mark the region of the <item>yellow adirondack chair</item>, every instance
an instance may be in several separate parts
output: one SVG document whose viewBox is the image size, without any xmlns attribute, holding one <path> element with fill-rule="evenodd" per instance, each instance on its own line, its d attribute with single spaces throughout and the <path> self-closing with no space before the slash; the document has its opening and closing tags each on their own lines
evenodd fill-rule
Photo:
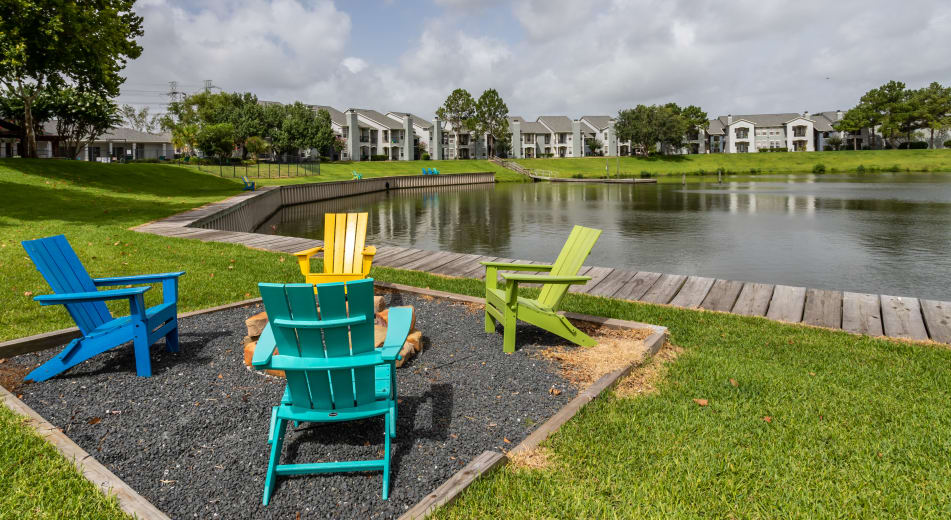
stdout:
<svg viewBox="0 0 951 520">
<path fill-rule="evenodd" d="M 324 245 L 295 253 L 302 273 L 305 277 L 306 283 L 316 284 L 353 281 L 368 277 L 376 250 L 374 246 L 365 246 L 368 213 L 326 213 L 325 217 L 324 234 Z M 321 251 L 324 251 L 323 272 L 310 272 L 310 257 Z"/>
</svg>

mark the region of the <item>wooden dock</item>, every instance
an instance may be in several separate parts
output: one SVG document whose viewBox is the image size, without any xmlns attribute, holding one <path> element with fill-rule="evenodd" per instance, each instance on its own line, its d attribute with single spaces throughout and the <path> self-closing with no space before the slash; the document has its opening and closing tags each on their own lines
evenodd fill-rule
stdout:
<svg viewBox="0 0 951 520">
<path fill-rule="evenodd" d="M 578 274 L 593 278 L 584 286 L 572 286 L 571 291 L 602 297 L 719 311 L 842 330 L 863 335 L 934 341 L 951 345 L 951 302 L 900 296 L 882 295 L 718 279 L 707 277 L 659 273 L 632 269 L 583 266 Z M 269 251 L 290 253 L 321 245 L 322 241 L 265 234 L 192 227 L 209 221 L 210 217 L 233 207 L 244 206 L 254 194 L 247 192 L 235 197 L 140 226 L 136 230 L 164 236 L 241 244 Z M 538 263 L 530 261 L 479 255 L 379 245 L 373 265 L 426 272 L 445 276 L 480 279 L 484 277 L 483 261 Z M 272 196 L 259 194 L 263 198 Z"/>
</svg>

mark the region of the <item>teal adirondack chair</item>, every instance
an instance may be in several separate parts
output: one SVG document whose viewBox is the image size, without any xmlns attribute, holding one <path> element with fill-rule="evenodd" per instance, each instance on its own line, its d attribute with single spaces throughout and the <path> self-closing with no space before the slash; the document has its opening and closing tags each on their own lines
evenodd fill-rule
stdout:
<svg viewBox="0 0 951 520">
<path fill-rule="evenodd" d="M 164 336 L 168 352 L 177 352 L 179 348 L 177 314 L 178 279 L 184 272 L 92 279 L 65 237 L 59 235 L 50 237 L 22 242 L 24 248 L 55 294 L 33 297 L 43 305 L 64 305 L 80 330 L 82 337 L 72 340 L 62 352 L 28 374 L 24 380 L 40 382 L 50 378 L 94 356 L 128 342 L 133 341 L 137 375 L 145 377 L 151 376 L 150 346 Z M 146 309 L 143 295 L 151 286 L 98 291 L 97 287 L 152 283 L 163 282 L 163 303 Z M 130 316 L 113 318 L 104 301 L 127 299 L 130 305 Z"/>
<path fill-rule="evenodd" d="M 263 504 L 268 506 L 278 475 L 288 475 L 383 470 L 383 500 L 388 499 L 391 439 L 396 437 L 396 360 L 410 330 L 412 309 L 408 307 L 394 307 L 389 310 L 387 334 L 381 349 L 374 349 L 373 278 L 343 283 L 313 284 L 258 284 L 269 322 L 263 331 L 252 358 L 252 366 L 259 369 L 284 370 L 288 382 L 280 404 L 272 409 L 269 433 L 270 457 L 265 482 Z M 378 460 L 293 464 L 279 465 L 287 422 L 335 422 L 356 420 L 384 415 L 385 435 L 384 458 Z M 315 299 L 315 290 L 319 304 L 319 315 Z"/>
<path fill-rule="evenodd" d="M 591 277 L 576 275 L 601 234 L 600 230 L 575 225 L 562 250 L 553 265 L 522 264 L 492 262 L 481 262 L 486 268 L 486 281 L 485 332 L 494 332 L 497 323 L 502 322 L 504 327 L 503 340 L 504 352 L 513 353 L 515 349 L 516 320 L 521 320 L 544 329 L 581 346 L 594 346 L 596 342 L 573 325 L 563 316 L 556 313 L 571 284 L 585 284 Z M 518 286 L 519 282 L 544 284 L 537 299 L 530 299 L 518 296 Z M 501 273 L 505 287 L 498 287 L 499 269 L 511 271 L 549 271 L 548 275 L 531 275 L 508 273 Z"/>
</svg>

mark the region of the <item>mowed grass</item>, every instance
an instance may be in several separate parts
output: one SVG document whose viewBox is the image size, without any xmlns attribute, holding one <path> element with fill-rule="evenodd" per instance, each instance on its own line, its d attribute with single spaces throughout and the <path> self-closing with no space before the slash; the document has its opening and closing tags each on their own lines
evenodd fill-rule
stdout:
<svg viewBox="0 0 951 520">
<path fill-rule="evenodd" d="M 526 177 L 485 160 L 444 160 L 442 161 L 375 161 L 353 162 L 345 161 L 321 163 L 319 167 L 319 174 L 314 174 L 317 165 L 309 164 L 305 166 L 281 165 L 279 177 L 278 166 L 265 164 L 229 167 L 224 166 L 219 170 L 218 166 L 188 166 L 188 168 L 217 176 L 220 175 L 227 178 L 249 176 L 260 186 L 271 185 L 331 181 L 351 180 L 353 171 L 360 173 L 363 178 L 404 175 L 422 175 L 422 168 L 434 168 L 443 174 L 454 173 L 495 172 L 497 182 L 528 182 Z"/>
<path fill-rule="evenodd" d="M 437 518 L 732 517 L 737 518 L 948 517 L 951 510 L 951 351 L 942 346 L 900 343 L 752 318 L 568 294 L 565 310 L 660 324 L 670 328 L 672 342 L 685 349 L 653 393 L 632 398 L 612 395 L 591 404 L 546 443 L 553 465 L 534 470 L 505 468 L 476 483 L 458 502 L 436 513 Z M 50 291 L 19 246 L 19 240 L 65 232 L 94 276 L 183 270 L 181 308 L 193 310 L 257 295 L 257 281 L 300 281 L 296 263 L 286 255 L 253 250 L 240 246 L 152 236 L 128 231 L 129 227 L 239 192 L 239 183 L 165 165 L 101 165 L 72 162 L 0 160 L 0 181 L 9 201 L 0 211 L 0 302 L 3 306 L 4 339 L 70 326 L 73 322 L 56 307 L 41 307 L 23 292 L 44 293 Z M 71 465 L 51 454 L 38 456 L 18 448 L 40 440 L 0 409 L 0 472 L 6 495 L 0 503 L 0 518 L 35 517 L 45 504 L 88 504 L 95 518 L 121 518 L 94 487 L 85 486 Z M 481 296 L 482 282 L 374 267 L 375 279 Z M 693 399 L 707 399 L 708 406 L 699 406 Z"/>
<path fill-rule="evenodd" d="M 571 177 L 579 174 L 585 177 L 602 177 L 606 175 L 605 166 L 609 166 L 609 176 L 616 176 L 619 162 L 621 176 L 637 177 L 646 172 L 654 176 L 715 174 L 719 170 L 732 174 L 803 173 L 811 173 L 816 164 L 823 164 L 827 173 L 855 173 L 861 165 L 867 172 L 891 170 L 918 172 L 922 171 L 939 172 L 951 171 L 951 149 L 933 150 L 879 150 L 861 151 L 758 153 L 736 154 L 698 154 L 671 156 L 637 157 L 606 158 L 600 157 L 545 159 L 519 159 L 515 161 L 527 168 L 551 171 L 561 177 Z"/>
</svg>

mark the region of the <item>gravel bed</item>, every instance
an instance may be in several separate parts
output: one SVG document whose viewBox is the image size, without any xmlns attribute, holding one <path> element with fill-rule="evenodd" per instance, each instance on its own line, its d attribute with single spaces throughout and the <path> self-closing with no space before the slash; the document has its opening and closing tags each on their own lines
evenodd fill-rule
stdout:
<svg viewBox="0 0 951 520">
<path fill-rule="evenodd" d="M 404 293 L 386 294 L 387 305 L 413 305 L 417 312 L 417 329 L 424 331 L 423 351 L 397 371 L 399 397 L 397 433 L 392 454 L 390 500 L 381 500 L 382 472 L 280 477 L 269 507 L 261 504 L 268 454 L 267 433 L 270 411 L 282 394 L 285 380 L 265 376 L 244 367 L 241 342 L 246 332 L 243 320 L 263 310 L 258 305 L 191 317 L 180 321 L 181 353 L 169 355 L 161 342 L 153 346 L 153 377 L 137 378 L 131 345 L 100 355 L 51 380 L 20 387 L 21 399 L 172 518 L 294 518 L 371 518 L 393 518 L 400 515 L 486 449 L 510 449 L 575 396 L 578 390 L 563 379 L 551 362 L 532 355 L 539 350 L 565 341 L 533 327 L 519 325 L 519 348 L 513 356 L 502 353 L 502 335 L 483 333 L 483 313 L 462 304 Z M 334 425 L 305 423 L 288 431 L 281 463 L 380 458 L 383 450 L 383 419 L 376 418 Z M 17 363 L 36 364 L 58 353 L 58 349 L 14 358 Z M 557 397 L 548 391 L 553 386 L 562 391 Z"/>
</svg>

